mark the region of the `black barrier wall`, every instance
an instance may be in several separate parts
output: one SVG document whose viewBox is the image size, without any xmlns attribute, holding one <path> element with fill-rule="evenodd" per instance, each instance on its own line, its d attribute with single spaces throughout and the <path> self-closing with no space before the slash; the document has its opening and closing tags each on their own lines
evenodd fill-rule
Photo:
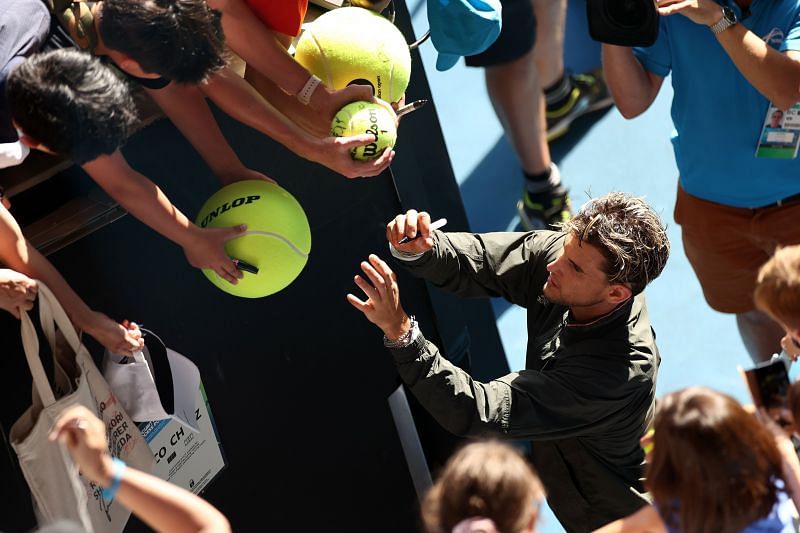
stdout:
<svg viewBox="0 0 800 533">
<path fill-rule="evenodd" d="M 402 121 L 393 170 L 375 178 L 349 180 L 299 158 L 265 137 L 217 113 L 224 132 L 245 163 L 273 177 L 300 201 L 307 213 L 313 233 L 309 263 L 299 278 L 286 290 L 264 299 L 244 300 L 219 291 L 187 263 L 180 249 L 128 215 L 49 257 L 89 305 L 119 320 L 126 318 L 140 322 L 160 336 L 168 346 L 192 359 L 200 368 L 228 466 L 203 494 L 226 514 L 237 531 L 282 530 L 415 531 L 418 527 L 417 498 L 386 400 L 399 382 L 380 332 L 345 301 L 345 294 L 359 291 L 351 279 L 370 252 L 389 258 L 384 230 L 387 220 L 409 208 L 426 209 L 449 220 L 448 230 L 467 230 L 467 223 L 432 103 Z M 488 301 L 457 302 L 400 271 L 401 294 L 405 308 L 416 316 L 426 334 L 464 367 L 471 363 L 480 378 L 503 373 L 506 365 Z M 124 150 L 132 165 L 158 183 L 181 210 L 191 217 L 219 184 L 196 153 L 166 120 L 140 131 Z M 19 341 L 19 324 L 5 312 L 0 317 L 3 345 L 0 361 L 0 424 L 5 434 L 30 401 L 30 380 Z M 0 473 L 4 481 L 0 503 L 0 530 L 21 531 L 33 525 L 28 493 L 4 442 Z M 415 417 L 430 464 L 439 465 L 458 442 L 414 406 Z M 21 212 L 52 186 L 64 195 L 90 186 L 88 178 L 75 168 L 15 199 Z M 407 101 L 431 97 L 419 56 L 416 52 Z M 399 3 L 397 24 L 411 38 L 406 7 Z M 100 356 L 99 347 L 89 341 L 94 354 Z M 132 521 L 129 531 L 143 528 Z"/>
</svg>

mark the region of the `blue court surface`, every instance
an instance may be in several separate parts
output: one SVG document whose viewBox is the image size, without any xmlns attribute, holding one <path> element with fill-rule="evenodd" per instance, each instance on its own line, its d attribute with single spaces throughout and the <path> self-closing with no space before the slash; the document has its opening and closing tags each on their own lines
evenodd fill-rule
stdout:
<svg viewBox="0 0 800 533">
<path fill-rule="evenodd" d="M 650 313 L 662 358 L 658 383 L 659 395 L 691 385 L 702 384 L 733 395 L 741 401 L 749 401 L 749 396 L 736 369 L 737 365 L 750 366 L 750 360 L 739 338 L 734 317 L 715 312 L 706 305 L 699 285 L 683 252 L 679 228 L 672 218 L 677 182 L 677 172 L 669 139 L 672 127 L 669 111 L 672 93 L 667 79 L 657 100 L 643 116 L 627 121 L 614 109 L 579 119 L 566 136 L 551 143 L 551 152 L 571 193 L 575 209 L 590 196 L 598 196 L 613 190 L 628 191 L 645 197 L 667 222 L 672 246 L 671 258 L 663 274 L 646 291 Z M 518 225 L 515 206 L 523 185 L 518 161 L 495 116 L 485 90 L 482 70 L 464 67 L 463 61 L 448 72 L 436 72 L 435 67 L 436 52 L 429 41 L 420 47 L 452 163 L 472 229 L 477 232 L 511 230 Z M 582 0 L 573 0 L 568 9 L 565 61 L 567 68 L 577 72 L 590 70 L 600 65 L 600 46 L 589 39 L 586 28 L 585 5 Z M 493 307 L 510 369 L 523 368 L 526 343 L 525 310 L 498 300 Z M 424 0 L 408 0 L 418 37 L 428 28 Z M 555 518 L 546 510 L 538 529 L 549 533 L 563 530 Z"/>
</svg>

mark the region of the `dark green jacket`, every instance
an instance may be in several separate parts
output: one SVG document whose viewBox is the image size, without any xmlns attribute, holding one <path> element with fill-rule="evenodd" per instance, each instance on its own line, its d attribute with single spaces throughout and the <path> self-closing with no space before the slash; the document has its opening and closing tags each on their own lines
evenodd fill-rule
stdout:
<svg viewBox="0 0 800 533">
<path fill-rule="evenodd" d="M 479 235 L 436 232 L 434 249 L 419 258 L 404 263 L 412 273 L 444 289 L 464 297 L 500 296 L 528 310 L 528 341 L 526 369 L 482 384 L 442 357 L 436 347 L 420 335 L 409 347 L 392 350 L 400 375 L 415 396 L 447 430 L 459 435 L 532 440 L 532 461 L 544 483 L 551 508 L 568 531 L 585 532 L 633 512 L 646 503 L 641 482 L 643 455 L 639 442 L 653 414 L 657 367 L 660 359 L 642 293 L 608 315 L 589 325 L 570 325 L 567 307 L 546 302 L 540 294 L 547 277 L 546 265 L 560 255 L 564 234 L 543 231 L 527 233 L 496 233 Z"/>
</svg>

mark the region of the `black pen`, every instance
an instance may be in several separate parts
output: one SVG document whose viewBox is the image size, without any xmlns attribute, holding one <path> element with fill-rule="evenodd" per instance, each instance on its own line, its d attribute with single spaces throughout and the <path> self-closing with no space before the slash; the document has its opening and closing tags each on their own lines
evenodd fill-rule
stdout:
<svg viewBox="0 0 800 533">
<path fill-rule="evenodd" d="M 240 271 L 247 272 L 254 274 L 258 274 L 260 270 L 256 266 L 239 259 L 232 258 L 232 260 L 236 266 Z"/>
<path fill-rule="evenodd" d="M 430 101 L 426 99 L 420 99 L 403 106 L 399 108 L 396 112 L 397 117 L 399 118 L 411 112 L 419 109 Z"/>
<path fill-rule="evenodd" d="M 433 222 L 430 226 L 430 230 L 433 231 L 441 228 L 447 224 L 447 218 L 442 218 Z M 408 236 L 404 237 L 398 241 L 398 244 L 404 244 L 413 240 L 415 240 L 422 235 L 418 232 L 415 237 L 409 238 Z"/>
</svg>

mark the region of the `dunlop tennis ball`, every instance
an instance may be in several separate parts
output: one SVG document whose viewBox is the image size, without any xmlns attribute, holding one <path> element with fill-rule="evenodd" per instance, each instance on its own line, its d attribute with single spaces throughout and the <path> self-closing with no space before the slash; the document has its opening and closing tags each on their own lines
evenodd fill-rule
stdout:
<svg viewBox="0 0 800 533">
<path fill-rule="evenodd" d="M 366 133 L 375 135 L 375 142 L 354 148 L 351 152 L 353 158 L 359 160 L 368 160 L 378 158 L 387 147 L 393 147 L 396 141 L 397 133 L 395 122 L 395 114 L 386 106 L 372 102 L 358 101 L 346 105 L 336 113 L 331 125 L 331 135 L 336 137 L 349 136 Z"/>
<path fill-rule="evenodd" d="M 285 288 L 297 278 L 306 264 L 311 246 L 311 236 L 308 220 L 300 204 L 291 194 L 276 184 L 260 180 L 247 180 L 233 183 L 219 190 L 208 199 L 197 215 L 196 224 L 202 227 L 228 227 L 247 224 L 247 231 L 240 236 L 227 242 L 225 246 L 226 253 L 232 258 L 240 260 L 258 269 L 257 273 L 243 272 L 243 277 L 234 285 L 220 277 L 212 269 L 202 269 L 207 278 L 220 289 L 233 295 L 248 298 L 259 298 L 273 294 Z"/>
<path fill-rule="evenodd" d="M 331 89 L 341 89 L 353 83 L 371 85 L 375 96 L 389 102 L 396 102 L 403 96 L 410 81 L 411 59 L 407 43 L 399 29 L 383 16 L 370 10 L 358 7 L 345 7 L 328 11 L 306 26 L 296 46 L 295 59 L 308 70 L 317 76 Z"/>
</svg>

